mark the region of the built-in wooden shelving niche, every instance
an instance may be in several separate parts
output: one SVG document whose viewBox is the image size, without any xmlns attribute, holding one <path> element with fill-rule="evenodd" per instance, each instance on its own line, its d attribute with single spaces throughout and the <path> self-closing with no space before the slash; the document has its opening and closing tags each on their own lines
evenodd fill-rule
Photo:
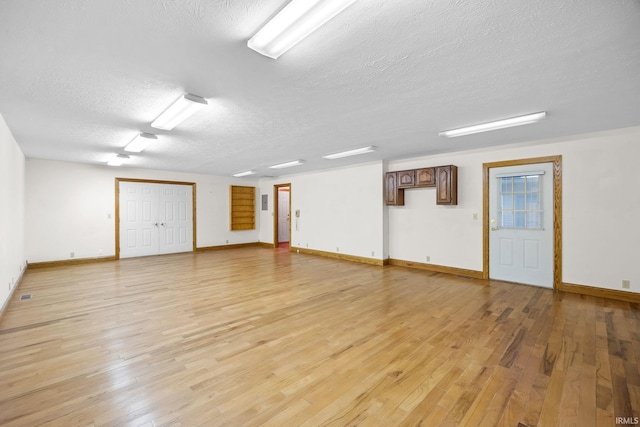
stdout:
<svg viewBox="0 0 640 427">
<path fill-rule="evenodd" d="M 256 195 L 255 187 L 239 186 L 230 186 L 230 222 L 232 231 L 245 230 L 251 230 L 255 229 Z"/>
</svg>

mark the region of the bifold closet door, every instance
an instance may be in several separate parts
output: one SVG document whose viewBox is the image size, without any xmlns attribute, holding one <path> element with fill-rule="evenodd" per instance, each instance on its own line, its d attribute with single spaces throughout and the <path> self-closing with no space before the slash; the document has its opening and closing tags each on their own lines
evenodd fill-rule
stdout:
<svg viewBox="0 0 640 427">
<path fill-rule="evenodd" d="M 188 252 L 193 250 L 192 202 L 192 187 L 187 185 L 162 185 L 158 193 L 158 212 L 159 224 L 158 253 L 164 254 L 169 253 Z"/>
<path fill-rule="evenodd" d="M 120 181 L 119 186 L 120 250 L 120 258 L 124 258 L 193 251 L 193 218 L 192 185 L 181 185 Z"/>
</svg>

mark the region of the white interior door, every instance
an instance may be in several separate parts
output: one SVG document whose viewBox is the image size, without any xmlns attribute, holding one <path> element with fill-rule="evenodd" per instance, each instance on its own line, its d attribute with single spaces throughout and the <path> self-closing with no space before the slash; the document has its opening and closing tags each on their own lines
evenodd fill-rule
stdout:
<svg viewBox="0 0 640 427">
<path fill-rule="evenodd" d="M 120 236 L 120 258 L 144 256 L 157 254 L 158 242 L 157 219 L 157 189 L 156 185 L 134 182 L 120 182 L 119 198 Z"/>
<path fill-rule="evenodd" d="M 278 188 L 278 242 L 290 242 L 290 225 L 289 188 Z"/>
<path fill-rule="evenodd" d="M 491 279 L 502 280 L 553 288 L 553 162 L 527 165 L 491 168 L 489 172 L 490 177 L 489 190 L 490 221 L 489 240 L 489 274 Z"/>
<path fill-rule="evenodd" d="M 158 214 L 159 224 L 159 247 L 158 252 L 162 254 L 184 252 L 193 251 L 192 203 L 192 187 L 188 185 L 163 185 L 159 192 Z"/>
<path fill-rule="evenodd" d="M 152 183 L 119 181 L 119 190 L 120 246 L 119 250 L 120 258 L 124 258 L 193 251 L 192 185 L 176 185 Z"/>
</svg>

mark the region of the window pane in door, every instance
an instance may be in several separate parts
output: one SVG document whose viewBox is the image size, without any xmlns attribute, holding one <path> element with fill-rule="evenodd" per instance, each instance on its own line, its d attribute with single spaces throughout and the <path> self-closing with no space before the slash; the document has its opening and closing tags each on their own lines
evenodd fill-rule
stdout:
<svg viewBox="0 0 640 427">
<path fill-rule="evenodd" d="M 526 223 L 525 228 L 532 229 L 540 229 L 542 228 L 541 219 L 541 212 L 535 212 L 531 211 L 533 212 L 527 212 L 526 215 Z"/>
<path fill-rule="evenodd" d="M 513 222 L 513 212 L 511 211 L 503 211 L 501 215 L 501 227 L 504 228 L 512 228 L 514 227 Z"/>
<path fill-rule="evenodd" d="M 513 192 L 516 193 L 524 193 L 525 191 L 525 177 L 523 176 L 516 176 L 518 177 L 513 177 Z"/>
<path fill-rule="evenodd" d="M 502 178 L 501 179 L 501 192 L 504 193 L 512 193 L 512 178 L 510 177 L 504 177 Z"/>
<path fill-rule="evenodd" d="M 498 186 L 500 195 L 499 199 L 500 205 L 498 209 L 499 226 L 503 228 L 542 229 L 542 208 L 540 188 L 540 182 L 542 175 L 525 175 L 517 176 L 502 177 L 498 178 Z"/>
<path fill-rule="evenodd" d="M 513 209 L 513 195 L 511 194 L 502 194 L 501 196 L 502 204 L 502 208 L 500 209 Z"/>
</svg>

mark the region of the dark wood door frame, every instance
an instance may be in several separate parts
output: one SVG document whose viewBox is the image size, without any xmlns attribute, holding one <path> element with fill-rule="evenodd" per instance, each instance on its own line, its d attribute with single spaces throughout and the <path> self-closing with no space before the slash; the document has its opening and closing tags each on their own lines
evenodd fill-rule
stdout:
<svg viewBox="0 0 640 427">
<path fill-rule="evenodd" d="M 192 246 L 194 253 L 197 247 L 196 240 L 196 183 L 192 182 L 169 181 L 157 180 L 136 179 L 132 178 L 115 178 L 115 258 L 116 260 L 120 259 L 120 222 L 119 195 L 120 191 L 119 186 L 120 182 L 135 182 L 157 184 L 180 185 L 190 185 L 192 188 L 192 219 L 193 231 Z"/>
<path fill-rule="evenodd" d="M 289 217 L 290 218 L 289 225 L 289 235 L 291 241 L 291 196 L 292 192 L 291 187 L 291 183 L 284 184 L 280 184 L 274 185 L 274 240 L 273 247 L 277 249 L 279 242 L 278 236 L 279 232 L 279 188 L 289 187 Z M 290 248 L 293 246 L 290 240 Z"/>
<path fill-rule="evenodd" d="M 553 288 L 556 290 L 560 289 L 562 282 L 562 156 L 552 156 L 495 162 L 483 164 L 483 279 L 489 279 L 489 262 L 490 258 L 489 247 L 489 187 L 490 183 L 489 176 L 489 169 L 493 168 L 524 165 L 540 163 L 553 163 L 553 198 L 554 202 L 553 221 L 553 257 L 554 261 L 553 270 Z"/>
</svg>

